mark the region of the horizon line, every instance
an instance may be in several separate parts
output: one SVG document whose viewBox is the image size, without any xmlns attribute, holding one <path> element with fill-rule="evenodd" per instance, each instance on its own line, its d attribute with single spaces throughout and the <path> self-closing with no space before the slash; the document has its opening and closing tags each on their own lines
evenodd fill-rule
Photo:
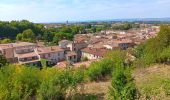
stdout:
<svg viewBox="0 0 170 100">
<path fill-rule="evenodd" d="M 89 22 L 99 22 L 114 21 L 124 21 L 122 22 L 127 21 L 131 21 L 129 20 L 134 21 L 170 21 L 170 17 L 149 17 L 151 18 L 148 17 L 146 18 L 120 18 L 106 19 L 96 19 L 92 20 L 94 19 L 80 20 L 68 20 L 62 21 L 64 20 L 60 21 L 54 21 L 44 22 L 46 21 L 42 22 L 37 22 L 26 19 L 17 20 L 13 19 L 15 20 L 9 20 L 7 21 L 6 19 L 6 22 L 17 21 L 27 20 L 34 23 L 45 23 L 43 24 L 52 23 L 66 23 L 67 21 L 72 23 L 76 23 Z M 4 21 L 2 20 L 0 20 L 0 21 Z"/>
</svg>

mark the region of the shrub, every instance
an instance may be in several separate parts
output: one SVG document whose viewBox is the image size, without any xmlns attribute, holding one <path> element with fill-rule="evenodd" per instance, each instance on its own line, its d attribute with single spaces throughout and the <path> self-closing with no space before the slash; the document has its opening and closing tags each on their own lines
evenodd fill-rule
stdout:
<svg viewBox="0 0 170 100">
<path fill-rule="evenodd" d="M 0 53 L 0 68 L 4 66 L 8 63 L 6 58 L 2 55 Z"/>
<path fill-rule="evenodd" d="M 87 57 L 83 57 L 82 59 L 81 57 L 81 61 L 88 61 L 88 58 Z"/>
<path fill-rule="evenodd" d="M 113 76 L 111 86 L 109 89 L 109 99 L 118 100 L 135 100 L 137 95 L 137 90 L 133 81 L 133 77 L 132 79 L 131 74 L 129 70 L 123 68 L 123 66 L 116 66 L 118 67 L 114 70 L 116 71 L 113 71 Z"/>
</svg>

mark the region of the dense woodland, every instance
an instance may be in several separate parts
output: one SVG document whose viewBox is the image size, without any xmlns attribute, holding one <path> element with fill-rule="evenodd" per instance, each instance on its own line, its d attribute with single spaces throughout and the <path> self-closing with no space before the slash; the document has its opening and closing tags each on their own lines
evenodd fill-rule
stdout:
<svg viewBox="0 0 170 100">
<path fill-rule="evenodd" d="M 167 25 L 161 25 L 161 29 L 157 37 L 150 39 L 145 43 L 140 45 L 136 48 L 125 51 L 117 50 L 111 52 L 107 55 L 101 61 L 93 62 L 87 69 L 84 65 L 79 67 L 81 68 L 73 69 L 69 67 L 66 69 L 49 68 L 44 66 L 42 69 L 37 68 L 34 66 L 14 65 L 10 65 L 3 56 L 0 56 L 0 100 L 15 100 L 22 99 L 26 100 L 30 99 L 45 100 L 65 100 L 63 99 L 80 100 L 84 95 L 78 92 L 76 86 L 90 82 L 97 82 L 102 81 L 107 78 L 111 79 L 112 81 L 107 95 L 109 100 L 131 100 L 138 99 L 142 96 L 144 99 L 148 99 L 152 98 L 151 92 L 147 88 L 141 92 L 136 86 L 135 81 L 132 75 L 133 70 L 140 68 L 145 68 L 157 63 L 168 64 L 170 60 L 170 27 Z M 63 38 L 71 39 L 80 29 L 76 26 L 66 27 L 59 29 L 50 29 L 50 31 L 43 28 L 42 25 L 36 24 L 32 24 L 26 21 L 19 22 L 3 23 L 7 25 L 12 30 L 4 30 L 2 25 L 0 23 L 0 28 L 2 38 L 6 37 L 10 39 L 4 41 L 14 41 L 13 38 L 15 35 L 17 40 L 26 41 L 36 41 L 35 38 L 41 35 L 39 38 L 43 38 L 46 42 L 57 41 Z M 164 88 L 165 95 L 169 97 L 170 78 L 163 82 L 165 85 L 161 88 Z M 132 61 L 127 57 L 127 52 L 136 57 L 136 61 Z M 82 99 L 87 100 L 92 99 L 98 99 L 93 96 L 87 96 Z M 26 23 L 30 28 L 22 28 L 26 25 L 22 23 Z M 51 41 L 50 35 L 53 39 Z M 13 24 L 13 27 L 9 26 Z"/>
</svg>

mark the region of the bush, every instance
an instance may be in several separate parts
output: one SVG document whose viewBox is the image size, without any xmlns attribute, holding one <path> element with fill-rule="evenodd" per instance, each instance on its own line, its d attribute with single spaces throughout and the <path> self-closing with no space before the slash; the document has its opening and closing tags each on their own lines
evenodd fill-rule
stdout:
<svg viewBox="0 0 170 100">
<path fill-rule="evenodd" d="M 101 74 L 102 72 L 102 68 L 99 63 L 101 62 L 95 62 L 91 64 L 86 72 L 86 73 L 88 77 L 91 81 L 95 81 L 99 80 L 102 76 Z"/>
<path fill-rule="evenodd" d="M 170 47 L 169 47 L 165 49 L 164 49 L 162 53 L 161 52 L 159 59 L 158 57 L 157 62 L 162 63 L 166 62 L 170 62 Z"/>
<path fill-rule="evenodd" d="M 11 40 L 7 38 L 2 40 L 1 41 L 0 43 L 3 44 L 12 43 L 12 40 Z"/>
<path fill-rule="evenodd" d="M 81 57 L 81 61 L 88 61 L 88 58 L 87 57 L 83 57 L 82 59 Z"/>
<path fill-rule="evenodd" d="M 18 100 L 22 99 L 26 100 L 29 99 L 48 100 L 52 99 L 55 100 L 61 99 L 65 99 L 66 95 L 68 92 L 69 91 L 74 90 L 77 84 L 83 82 L 83 78 L 82 71 L 80 70 L 69 70 L 71 69 L 65 70 L 58 70 L 54 68 L 46 68 L 41 70 L 37 68 L 21 66 L 11 65 L 7 66 L 5 66 L 0 69 L 0 85 L 1 83 L 0 90 L 0 99 L 5 100 L 9 100 L 13 99 Z"/>
<path fill-rule="evenodd" d="M 37 99 L 46 100 L 48 99 L 53 100 L 60 100 L 65 98 L 66 92 L 68 89 L 76 86 L 76 82 L 77 82 L 75 78 L 74 80 L 74 78 L 70 72 L 66 71 L 61 71 L 63 72 L 58 71 L 58 73 L 56 70 L 56 74 L 55 72 L 52 78 L 47 77 L 49 78 L 47 79 L 43 79 L 41 86 L 40 84 L 39 94 L 38 92 L 39 98 Z"/>
<path fill-rule="evenodd" d="M 125 53 L 121 51 L 112 51 L 114 52 L 110 52 L 108 56 L 107 54 L 106 57 L 100 61 L 92 63 L 93 64 L 90 64 L 89 68 L 88 68 L 86 73 L 90 80 L 93 81 L 97 81 L 102 79 L 106 77 L 107 76 L 111 76 L 111 74 L 115 66 L 122 65 L 124 65 L 125 59 Z"/>
<path fill-rule="evenodd" d="M 7 64 L 8 64 L 7 60 L 4 56 L 0 54 L 0 68 L 6 65 Z"/>
<path fill-rule="evenodd" d="M 12 84 L 13 82 L 13 87 L 11 91 L 11 98 L 16 99 L 30 99 L 35 95 L 36 95 L 37 90 L 39 87 L 40 82 L 38 74 L 39 73 L 39 69 L 26 67 L 21 67 L 19 68 L 20 72 L 15 71 L 17 72 L 13 75 L 16 77 L 13 77 Z"/>
<path fill-rule="evenodd" d="M 113 71 L 113 76 L 111 86 L 109 89 L 109 99 L 118 100 L 135 100 L 137 96 L 137 90 L 133 81 L 133 77 L 132 79 L 131 74 L 129 70 L 123 68 L 123 66 L 116 66 L 118 67 L 114 70 L 116 71 Z"/>
</svg>

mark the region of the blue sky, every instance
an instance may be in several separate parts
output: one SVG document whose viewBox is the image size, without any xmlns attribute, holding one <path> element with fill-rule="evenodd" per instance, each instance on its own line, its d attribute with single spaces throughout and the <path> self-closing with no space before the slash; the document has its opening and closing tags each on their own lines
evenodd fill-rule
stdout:
<svg viewBox="0 0 170 100">
<path fill-rule="evenodd" d="M 0 20 L 10 21 L 11 20 L 19 20 L 26 19 L 35 22 L 57 22 L 69 20 L 70 21 L 94 20 L 103 20 L 112 19 L 133 18 L 157 18 L 170 17 L 170 0 L 0 0 Z"/>
</svg>

